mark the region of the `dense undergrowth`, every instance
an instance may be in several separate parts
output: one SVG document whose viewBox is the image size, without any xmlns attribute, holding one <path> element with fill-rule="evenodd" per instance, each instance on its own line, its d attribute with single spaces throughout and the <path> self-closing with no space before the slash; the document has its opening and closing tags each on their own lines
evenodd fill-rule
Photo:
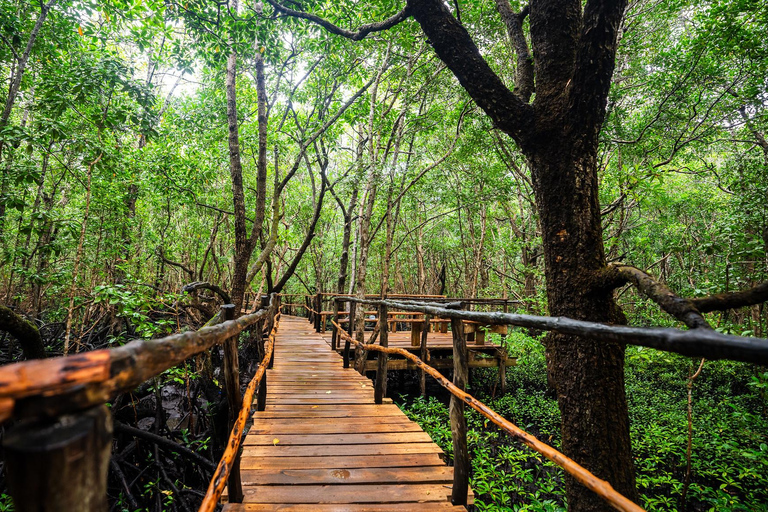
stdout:
<svg viewBox="0 0 768 512">
<path fill-rule="evenodd" d="M 756 512 L 768 510 L 768 372 L 753 365 L 723 361 L 708 361 L 692 388 L 693 426 L 691 481 L 686 500 L 688 511 L 733 511 Z M 641 505 L 649 511 L 670 512 L 683 510 L 680 500 L 686 474 L 687 420 L 687 380 L 699 362 L 684 357 L 630 346 L 627 350 L 625 375 L 638 487 L 641 494 Z M 565 491 L 562 471 L 543 457 L 515 442 L 471 409 L 468 413 L 468 442 L 472 464 L 471 485 L 476 493 L 476 510 L 549 512 L 565 510 Z M 471 392 L 509 420 L 557 448 L 560 444 L 559 430 L 560 416 L 555 397 L 548 391 L 543 348 L 540 341 L 515 331 L 507 339 L 510 353 L 518 356 L 518 365 L 507 370 L 509 388 L 505 396 L 495 396 L 496 370 L 473 370 Z M 446 395 L 442 394 L 425 399 L 402 394 L 397 401 L 408 415 L 422 426 L 451 458 L 452 448 Z"/>
</svg>

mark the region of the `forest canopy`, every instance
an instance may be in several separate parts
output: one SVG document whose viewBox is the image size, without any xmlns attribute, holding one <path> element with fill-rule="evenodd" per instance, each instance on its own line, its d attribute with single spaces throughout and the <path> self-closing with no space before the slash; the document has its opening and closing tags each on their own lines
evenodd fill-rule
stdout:
<svg viewBox="0 0 768 512">
<path fill-rule="evenodd" d="M 257 293 L 417 294 L 511 299 L 521 312 L 616 324 L 713 329 L 723 333 L 765 338 L 768 327 L 768 43 L 768 4 L 763 0 L 567 0 L 341 1 L 245 0 L 0 0 L 0 331 L 2 363 L 119 345 L 135 338 L 149 339 L 205 324 L 224 302 L 250 308 Z M 724 459 L 725 469 L 694 462 L 692 491 L 690 447 L 686 457 L 693 384 L 700 361 L 562 335 L 519 332 L 504 341 L 522 358 L 516 375 L 542 403 L 525 405 L 507 396 L 540 433 L 552 434 L 560 448 L 635 501 L 653 510 L 686 510 L 686 491 L 696 510 L 766 510 L 768 371 L 758 365 L 719 363 L 704 367 L 705 421 L 723 424 L 712 399 L 727 401 L 741 441 L 704 438 L 699 455 Z M 653 433 L 640 425 L 653 415 L 639 401 L 656 386 L 673 388 L 661 403 L 676 430 L 655 432 L 676 447 L 651 468 Z M 605 504 L 570 478 L 560 479 L 532 510 L 602 510 Z M 510 490 L 482 489 L 487 480 L 476 466 L 473 483 L 484 511 L 517 505 Z M 402 405 L 426 423 L 445 414 L 438 402 L 408 400 Z M 717 295 L 750 289 L 739 297 Z M 648 481 L 657 472 L 668 480 Z"/>
</svg>

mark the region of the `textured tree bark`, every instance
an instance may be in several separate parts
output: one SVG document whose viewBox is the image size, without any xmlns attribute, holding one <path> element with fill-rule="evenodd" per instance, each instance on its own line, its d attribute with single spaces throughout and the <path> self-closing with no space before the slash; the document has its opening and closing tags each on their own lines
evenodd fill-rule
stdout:
<svg viewBox="0 0 768 512">
<path fill-rule="evenodd" d="M 438 56 L 445 62 L 475 101 L 501 129 L 511 136 L 528 159 L 541 222 L 549 314 L 607 323 L 626 323 L 609 290 L 599 286 L 599 277 L 606 264 L 603 244 L 598 193 L 597 166 L 598 135 L 602 124 L 614 64 L 618 30 L 626 3 L 622 0 L 603 2 L 591 0 L 582 7 L 582 1 L 534 0 L 530 6 L 530 33 L 536 80 L 536 98 L 531 105 L 509 90 L 483 59 L 466 30 L 440 0 L 408 0 L 409 9 L 430 40 Z M 548 364 L 555 382 L 562 419 L 563 451 L 630 498 L 637 500 L 629 434 L 629 423 L 624 387 L 624 346 L 616 343 L 598 344 L 572 335 L 550 334 L 546 340 Z M 597 496 L 568 476 L 565 480 L 570 511 L 603 511 L 609 507 Z"/>
<path fill-rule="evenodd" d="M 231 182 L 233 199 L 235 245 L 234 268 L 231 286 L 231 296 L 237 315 L 241 311 L 247 272 L 247 265 L 250 254 L 246 257 L 248 242 L 248 236 L 246 226 L 245 204 L 238 129 L 236 85 L 237 67 L 237 54 L 233 48 L 227 61 L 226 72 L 226 87 L 228 134 L 228 146 L 229 150 Z M 237 0 L 233 0 L 233 11 L 237 12 Z"/>
<path fill-rule="evenodd" d="M 604 268 L 605 260 L 599 211 L 596 158 L 597 148 L 596 143 L 591 147 L 572 152 L 559 151 L 547 143 L 530 158 L 541 222 L 544 254 L 547 297 L 551 315 L 615 324 L 626 324 L 624 316 L 614 301 L 612 292 L 594 287 L 594 275 Z M 550 333 L 546 340 L 548 366 L 555 384 L 562 421 L 563 451 L 572 458 L 583 464 L 597 476 L 610 481 L 616 490 L 633 500 L 637 500 L 629 434 L 629 422 L 624 386 L 624 346 L 616 343 L 598 344 L 580 337 Z M 569 510 L 607 510 L 607 504 L 571 477 L 566 477 Z"/>
</svg>

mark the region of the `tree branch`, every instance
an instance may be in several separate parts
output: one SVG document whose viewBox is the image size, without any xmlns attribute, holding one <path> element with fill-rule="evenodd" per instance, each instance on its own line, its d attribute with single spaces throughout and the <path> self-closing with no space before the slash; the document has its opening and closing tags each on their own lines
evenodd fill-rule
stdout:
<svg viewBox="0 0 768 512">
<path fill-rule="evenodd" d="M 331 22 L 316 15 L 302 11 L 294 10 L 286 7 L 274 0 L 266 0 L 278 12 L 296 18 L 305 19 L 321 26 L 331 33 L 342 36 L 355 41 L 362 40 L 371 33 L 385 31 L 397 25 L 409 17 L 408 6 L 392 16 L 382 21 L 363 25 L 355 31 L 351 31 L 337 26 Z"/>
<path fill-rule="evenodd" d="M 682 322 L 690 328 L 698 328 L 711 329 L 709 324 L 691 300 L 677 296 L 665 285 L 657 281 L 647 273 L 635 267 L 621 264 L 612 264 L 608 266 L 609 279 L 614 288 L 628 282 L 633 284 L 639 291 L 655 302 L 666 312 Z"/>
<path fill-rule="evenodd" d="M 520 142 L 533 123 L 533 109 L 510 90 L 506 86 L 483 58 L 468 32 L 455 18 L 442 0 L 408 0 L 408 6 L 411 13 L 428 37 L 438 56 L 451 70 L 476 103 L 484 110 L 500 129 Z"/>
<path fill-rule="evenodd" d="M 167 258 L 164 254 L 164 250 L 162 247 L 158 247 L 157 252 L 158 257 L 165 263 L 175 267 L 179 268 L 189 275 L 192 280 L 195 276 L 195 272 L 181 263 L 173 261 Z"/>
<path fill-rule="evenodd" d="M 514 93 L 518 95 L 522 101 L 528 103 L 535 90 L 534 79 L 533 59 L 530 53 L 529 47 L 523 31 L 523 22 L 530 10 L 528 4 L 518 14 L 513 11 L 509 0 L 495 0 L 498 12 L 506 27 L 510 42 L 515 53 L 517 62 Z"/>
<path fill-rule="evenodd" d="M 186 285 L 182 287 L 182 291 L 188 293 L 202 289 L 207 289 L 217 294 L 222 300 L 226 304 L 231 304 L 232 302 L 229 294 L 218 286 L 207 282 L 194 282 Z"/>
<path fill-rule="evenodd" d="M 735 292 L 717 294 L 705 297 L 691 299 L 691 303 L 701 312 L 721 311 L 729 309 L 734 309 L 759 304 L 768 301 L 768 280 L 746 290 Z"/>
</svg>

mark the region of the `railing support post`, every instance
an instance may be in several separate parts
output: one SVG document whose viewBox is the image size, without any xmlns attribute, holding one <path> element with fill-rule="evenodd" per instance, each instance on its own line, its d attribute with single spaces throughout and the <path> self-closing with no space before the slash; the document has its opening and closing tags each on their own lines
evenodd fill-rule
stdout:
<svg viewBox="0 0 768 512">
<path fill-rule="evenodd" d="M 332 350 L 336 353 L 338 346 L 338 340 L 339 336 L 337 327 L 333 324 L 332 331 Z M 337 325 L 339 322 L 340 302 L 338 298 L 334 298 L 334 321 Z"/>
<path fill-rule="evenodd" d="M 431 315 L 425 315 L 421 334 L 420 355 L 420 359 L 426 363 L 428 358 L 427 345 L 428 334 L 430 329 L 431 319 Z M 422 397 L 426 397 L 426 372 L 422 369 L 420 372 L 420 391 Z"/>
<path fill-rule="evenodd" d="M 449 408 L 454 457 L 454 476 L 451 500 L 454 505 L 467 506 L 467 501 L 469 471 L 470 467 L 467 444 L 467 429 L 463 401 L 452 395 Z M 465 339 L 463 329 L 463 323 L 461 319 L 451 319 L 451 325 L 453 344 L 454 378 L 453 382 L 460 390 L 465 390 L 468 376 L 468 369 Z"/>
<path fill-rule="evenodd" d="M 75 510 L 87 512 L 102 512 L 107 510 L 107 474 L 112 443 L 112 419 L 106 404 L 75 414 L 61 416 L 52 421 L 36 423 L 22 422 L 13 427 L 5 436 L 3 444 L 8 485 L 17 512 L 61 512 Z"/>
<path fill-rule="evenodd" d="M 348 333 L 351 338 L 354 332 L 354 327 L 356 312 L 356 303 L 352 301 L 349 301 L 348 329 Z M 343 354 L 343 368 L 349 368 L 350 362 L 350 343 L 349 339 L 346 339 L 345 342 Z"/>
<path fill-rule="evenodd" d="M 233 428 L 238 413 L 242 404 L 239 379 L 238 343 L 238 335 L 224 341 L 224 359 L 223 370 L 228 406 L 228 431 Z M 239 453 L 234 459 L 228 482 L 229 501 L 233 503 L 241 503 L 243 498 L 240 474 L 240 458 Z M 221 305 L 224 320 L 231 320 L 235 318 L 235 306 L 231 304 Z"/>
<path fill-rule="evenodd" d="M 374 395 L 374 400 L 375 404 L 381 404 L 386 395 L 387 379 L 388 353 L 379 352 L 377 358 L 377 368 Z M 388 347 L 388 313 L 387 306 L 383 304 L 379 306 L 379 338 L 381 347 Z"/>
<path fill-rule="evenodd" d="M 314 308 L 316 312 L 314 321 L 314 325 L 315 331 L 319 333 L 321 331 L 322 311 L 322 302 L 321 295 L 319 292 L 314 298 Z"/>
</svg>

